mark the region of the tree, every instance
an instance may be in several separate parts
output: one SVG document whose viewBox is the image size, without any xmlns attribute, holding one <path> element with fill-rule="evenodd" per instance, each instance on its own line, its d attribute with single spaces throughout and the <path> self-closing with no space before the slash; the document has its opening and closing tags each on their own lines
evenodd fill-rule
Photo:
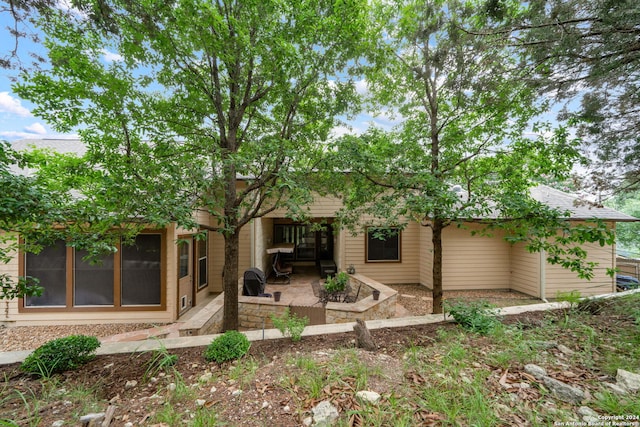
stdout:
<svg viewBox="0 0 640 427">
<path fill-rule="evenodd" d="M 311 197 L 307 174 L 314 169 L 322 145 L 338 116 L 351 108 L 356 100 L 346 69 L 358 55 L 359 42 L 366 27 L 367 2 L 356 0 L 333 2 L 320 0 L 303 3 L 268 1 L 201 0 L 132 2 L 124 0 L 100 1 L 84 15 L 54 14 L 41 22 L 52 67 L 23 77 L 24 82 L 15 86 L 17 93 L 39 106 L 34 112 L 47 120 L 59 131 L 77 130 L 88 149 L 87 157 L 92 168 L 104 171 L 97 203 L 158 225 L 172 221 L 189 228 L 198 227 L 192 212 L 201 209 L 218 219 L 213 229 L 223 234 L 225 242 L 223 329 L 238 329 L 238 234 L 243 225 L 279 207 L 288 206 L 293 215 L 302 213 L 299 207 Z M 100 60 L 105 51 L 119 55 L 114 63 Z"/>
<path fill-rule="evenodd" d="M 410 219 L 432 229 L 433 267 L 432 273 L 434 313 L 442 312 L 442 232 L 447 226 L 478 218 L 507 219 L 496 224 L 509 228 L 512 241 L 524 241 L 537 250 L 550 247 L 548 238 L 556 233 L 561 214 L 533 201 L 528 191 L 536 176 L 547 174 L 558 179 L 565 177 L 578 157 L 574 144 L 561 129 L 550 137 L 529 138 L 522 135 L 530 126 L 530 120 L 545 109 L 545 104 L 536 101 L 535 91 L 527 85 L 514 53 L 498 35 L 492 40 L 472 34 L 477 30 L 476 8 L 471 3 L 453 0 L 432 2 L 408 1 L 389 7 L 381 6 L 377 16 L 386 26 L 379 43 L 386 43 L 370 61 L 367 79 L 372 96 L 379 105 L 393 105 L 403 121 L 392 133 L 372 128 L 365 135 L 345 137 L 338 145 L 339 155 L 350 174 L 343 221 L 354 225 L 364 213 L 372 216 L 372 225 L 381 222 L 386 226 L 403 226 Z M 587 266 L 565 249 L 556 248 L 556 263 L 571 257 L 576 270 Z M 535 228 L 527 228 L 534 220 L 539 222 Z"/>
<path fill-rule="evenodd" d="M 640 91 L 640 4 L 633 0 L 538 0 L 525 3 L 508 0 L 487 0 L 484 5 L 488 20 L 487 33 L 510 35 L 512 45 L 523 53 L 525 60 L 523 65 L 535 71 L 530 82 L 538 87 L 540 93 L 565 103 L 559 119 L 569 119 L 585 142 L 585 149 L 594 160 L 588 185 L 598 191 L 610 192 L 636 188 L 640 185 L 640 122 L 638 113 L 640 106 L 638 95 Z"/>
</svg>

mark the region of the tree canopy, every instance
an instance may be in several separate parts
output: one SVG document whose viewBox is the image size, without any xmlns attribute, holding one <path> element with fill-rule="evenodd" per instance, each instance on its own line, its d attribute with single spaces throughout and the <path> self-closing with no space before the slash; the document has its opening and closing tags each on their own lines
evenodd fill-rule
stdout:
<svg viewBox="0 0 640 427">
<path fill-rule="evenodd" d="M 322 144 L 340 116 L 354 106 L 356 99 L 346 66 L 358 56 L 362 35 L 366 28 L 367 4 L 356 0 L 341 2 L 313 1 L 302 4 L 273 1 L 152 1 L 134 2 L 116 0 L 98 2 L 84 14 L 72 15 L 54 11 L 40 22 L 51 66 L 23 76 L 15 91 L 38 106 L 34 113 L 44 118 L 60 131 L 77 130 L 88 149 L 86 160 L 92 169 L 102 171 L 100 201 L 117 200 L 118 211 L 160 225 L 171 221 L 185 227 L 197 227 L 192 211 L 199 208 L 219 220 L 213 228 L 225 237 L 224 289 L 225 293 L 224 329 L 237 329 L 238 232 L 246 224 L 280 206 L 289 206 L 293 216 L 310 196 L 307 173 L 314 169 Z M 103 61 L 104 52 L 114 53 L 115 61 Z"/>
</svg>

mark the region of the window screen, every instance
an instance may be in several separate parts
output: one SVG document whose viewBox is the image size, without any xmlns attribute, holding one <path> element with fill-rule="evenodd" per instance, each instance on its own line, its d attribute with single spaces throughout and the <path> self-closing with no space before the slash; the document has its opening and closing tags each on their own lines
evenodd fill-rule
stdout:
<svg viewBox="0 0 640 427">
<path fill-rule="evenodd" d="M 67 250 L 65 242 L 61 240 L 51 246 L 43 248 L 41 252 L 37 254 L 27 253 L 25 256 L 25 275 L 34 277 L 39 279 L 39 285 L 44 288 L 43 294 L 38 297 L 26 297 L 25 302 L 25 306 L 35 307 L 38 306 L 66 306 L 66 256 Z"/>
<path fill-rule="evenodd" d="M 400 261 L 400 233 L 398 229 L 392 229 L 388 231 L 384 231 L 379 229 L 369 228 L 367 231 L 367 261 Z"/>
<path fill-rule="evenodd" d="M 179 251 L 179 278 L 183 278 L 189 275 L 189 243 L 182 243 L 178 245 Z"/>
<path fill-rule="evenodd" d="M 153 234 L 140 234 L 135 239 L 135 243 L 131 246 L 122 246 L 121 255 L 122 264 L 121 279 L 121 305 L 159 305 L 161 301 L 161 235 Z"/>
<path fill-rule="evenodd" d="M 97 263 L 93 264 L 82 259 L 89 253 L 82 250 L 75 250 L 75 257 L 74 306 L 91 305 L 114 305 L 114 259 L 113 255 L 106 256 Z"/>
</svg>

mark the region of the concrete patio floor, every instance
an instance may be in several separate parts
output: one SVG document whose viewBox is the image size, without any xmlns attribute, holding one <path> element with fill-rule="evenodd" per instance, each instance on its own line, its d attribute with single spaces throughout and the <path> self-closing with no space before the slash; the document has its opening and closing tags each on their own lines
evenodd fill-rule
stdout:
<svg viewBox="0 0 640 427">
<path fill-rule="evenodd" d="M 320 306 L 319 297 L 313 294 L 313 285 L 320 282 L 323 282 L 316 267 L 312 266 L 294 266 L 293 272 L 290 283 L 282 280 L 282 278 L 276 279 L 272 276 L 268 278 L 265 293 L 273 294 L 275 292 L 281 292 L 281 297 L 280 301 L 289 305 L 310 306 L 316 305 Z"/>
</svg>

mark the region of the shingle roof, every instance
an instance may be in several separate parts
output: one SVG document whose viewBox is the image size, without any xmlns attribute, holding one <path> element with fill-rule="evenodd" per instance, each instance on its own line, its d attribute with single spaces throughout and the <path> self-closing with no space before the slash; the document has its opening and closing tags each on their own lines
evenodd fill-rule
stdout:
<svg viewBox="0 0 640 427">
<path fill-rule="evenodd" d="M 32 148 L 43 149 L 50 149 L 59 153 L 74 153 L 80 156 L 84 155 L 86 152 L 86 146 L 78 139 L 21 139 L 23 140 L 18 140 L 11 143 L 12 148 L 17 151 L 27 150 Z"/>
<path fill-rule="evenodd" d="M 545 185 L 539 185 L 530 189 L 530 193 L 533 199 L 545 204 L 550 207 L 565 211 L 571 211 L 570 219 L 579 220 L 583 220 L 596 218 L 606 220 L 610 220 L 623 222 L 640 221 L 640 219 L 634 217 L 623 213 L 611 208 L 600 206 L 596 206 L 583 200 L 578 196 L 554 189 Z"/>
</svg>

